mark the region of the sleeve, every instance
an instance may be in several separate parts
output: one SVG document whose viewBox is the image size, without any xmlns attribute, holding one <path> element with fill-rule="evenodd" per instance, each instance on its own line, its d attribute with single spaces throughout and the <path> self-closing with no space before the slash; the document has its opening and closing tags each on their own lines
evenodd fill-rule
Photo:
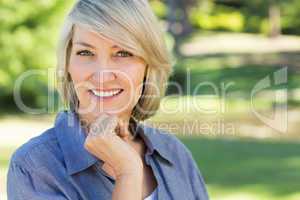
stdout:
<svg viewBox="0 0 300 200">
<path fill-rule="evenodd" d="M 196 162 L 193 158 L 192 154 L 190 150 L 186 148 L 187 155 L 188 159 L 188 167 L 189 179 L 191 182 L 192 189 L 195 197 L 195 200 L 209 200 L 208 192 L 207 191 L 204 180 Z"/>
<path fill-rule="evenodd" d="M 67 198 L 60 192 L 56 189 L 50 186 L 50 184 L 46 181 L 42 181 L 34 172 L 27 170 L 23 167 L 11 161 L 8 171 L 7 178 L 7 199 L 10 200 L 67 200 Z"/>
</svg>

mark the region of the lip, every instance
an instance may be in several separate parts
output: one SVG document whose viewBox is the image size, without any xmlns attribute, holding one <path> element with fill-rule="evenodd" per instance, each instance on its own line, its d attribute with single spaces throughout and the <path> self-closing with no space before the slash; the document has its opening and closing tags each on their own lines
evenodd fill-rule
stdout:
<svg viewBox="0 0 300 200">
<path fill-rule="evenodd" d="M 105 101 L 115 99 L 117 97 L 121 94 L 123 93 L 124 89 L 118 88 L 120 89 L 110 89 L 104 90 L 100 89 L 102 90 L 96 89 L 92 89 L 88 90 L 88 92 L 92 97 L 93 98 L 97 100 L 102 100 L 100 101 L 107 100 Z M 100 97 L 95 95 L 92 91 L 92 90 L 101 91 L 107 92 L 108 91 L 120 90 L 120 92 L 112 96 L 106 97 Z"/>
<path fill-rule="evenodd" d="M 120 90 L 124 90 L 121 88 L 116 88 L 106 89 L 102 89 L 94 88 L 89 90 L 94 90 L 99 91 L 106 92 Z"/>
</svg>

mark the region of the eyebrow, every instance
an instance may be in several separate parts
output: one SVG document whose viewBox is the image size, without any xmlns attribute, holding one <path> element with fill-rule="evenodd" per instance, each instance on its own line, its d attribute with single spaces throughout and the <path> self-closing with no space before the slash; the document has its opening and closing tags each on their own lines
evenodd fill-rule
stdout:
<svg viewBox="0 0 300 200">
<path fill-rule="evenodd" d="M 92 45 L 88 43 L 84 42 L 74 42 L 74 44 L 76 44 L 84 46 L 95 49 L 96 48 Z M 121 49 L 122 48 L 117 45 L 114 45 L 110 48 L 117 48 Z"/>
</svg>

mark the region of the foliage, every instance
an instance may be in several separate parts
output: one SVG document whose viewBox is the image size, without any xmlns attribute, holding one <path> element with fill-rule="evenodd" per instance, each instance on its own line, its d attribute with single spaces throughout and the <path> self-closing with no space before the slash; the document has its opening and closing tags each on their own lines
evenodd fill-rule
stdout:
<svg viewBox="0 0 300 200">
<path fill-rule="evenodd" d="M 166 4 L 165 4 L 161 1 L 157 0 L 153 0 L 149 2 L 151 3 L 150 4 L 154 12 L 157 16 L 161 18 L 165 18 L 167 14 L 168 11 L 166 10 L 168 9 Z"/>
<path fill-rule="evenodd" d="M 42 0 L 38 1 L 32 0 L 0 0 L 0 91 L 1 89 L 0 99 L 1 105 L 14 106 L 13 91 L 17 79 L 23 73 L 29 70 L 44 70 L 45 74 L 47 70 L 55 68 L 56 63 L 55 56 L 55 48 L 60 26 L 67 11 L 74 2 L 70 0 L 66 1 L 54 0 Z M 261 1 L 257 0 L 250 1 L 232 0 L 225 1 L 221 0 L 195 0 L 192 6 L 188 7 L 190 23 L 194 26 L 194 34 L 198 30 L 221 30 L 239 32 L 257 32 L 255 33 L 267 32 L 268 26 L 268 7 L 271 3 L 280 6 L 282 17 L 281 23 L 283 33 L 294 34 L 298 34 L 300 29 L 300 2 L 296 0 Z M 44 74 L 26 79 L 22 86 L 22 96 L 25 103 L 34 106 L 43 106 L 47 100 L 47 89 L 53 90 L 52 85 L 47 83 L 48 77 Z M 215 78 L 222 78 L 216 75 L 222 72 L 230 78 L 234 73 L 237 77 L 244 74 L 244 70 L 239 68 L 235 69 L 225 69 L 231 66 L 224 66 L 222 62 L 216 61 L 218 67 L 224 68 L 224 71 L 214 71 L 207 68 L 206 72 L 193 71 L 194 78 L 192 84 L 196 82 L 198 78 L 213 78 L 209 80 L 215 81 Z M 175 73 L 172 79 L 177 80 L 184 86 L 184 74 L 186 70 L 185 65 L 193 66 L 199 69 L 199 65 L 211 66 L 206 63 L 200 62 L 204 58 L 196 59 L 190 59 L 182 58 L 175 68 Z M 150 0 L 151 5 L 157 15 L 166 22 L 168 15 L 168 5 L 166 0 Z M 177 39 L 167 33 L 166 37 L 169 49 L 175 48 Z M 238 90 L 245 90 L 251 82 L 240 80 L 242 87 Z M 260 67 L 252 68 L 253 72 Z M 254 78 L 249 75 L 249 79 Z"/>
<path fill-rule="evenodd" d="M 55 68 L 55 48 L 59 27 L 65 14 L 66 8 L 70 5 L 70 1 L 50 0 L 43 0 L 39 1 L 31 0 L 22 1 L 16 0 L 2 0 L 0 3 L 0 53 L 0 86 L 1 92 L 0 99 L 8 105 L 12 103 L 12 92 L 17 78 L 23 73 L 28 70 L 42 69 L 47 71 L 48 68 Z M 23 98 L 34 105 L 38 103 L 38 99 L 35 97 L 42 96 L 39 94 L 45 94 L 47 87 L 47 74 L 32 77 L 25 80 L 22 86 Z"/>
<path fill-rule="evenodd" d="M 194 26 L 201 29 L 210 30 L 223 30 L 237 32 L 241 32 L 244 28 L 244 17 L 241 12 L 240 12 L 229 7 L 223 6 L 219 6 L 211 5 L 214 7 L 210 9 L 206 9 L 206 5 L 203 9 L 203 5 L 199 4 L 199 6 L 193 8 L 192 12 L 191 13 L 191 21 Z"/>
<path fill-rule="evenodd" d="M 299 20 L 300 12 L 300 2 L 297 0 L 267 0 L 263 1 L 259 0 L 246 1 L 238 0 L 195 0 L 195 5 L 191 6 L 189 11 L 190 17 L 190 21 L 196 28 L 206 30 L 222 30 L 238 32 L 267 33 L 270 24 L 269 15 L 270 7 L 274 5 L 279 7 L 281 15 L 281 22 L 282 32 L 286 34 L 300 34 L 300 24 Z M 168 5 L 166 0 L 150 0 L 157 15 L 165 19 L 167 15 L 169 5 Z"/>
<path fill-rule="evenodd" d="M 299 22 L 300 14 L 300 1 L 296 0 L 293 0 L 288 3 L 283 4 L 282 7 L 282 17 L 283 15 L 282 23 L 283 33 L 288 34 L 295 34 L 299 35 L 300 33 L 300 20 Z"/>
</svg>

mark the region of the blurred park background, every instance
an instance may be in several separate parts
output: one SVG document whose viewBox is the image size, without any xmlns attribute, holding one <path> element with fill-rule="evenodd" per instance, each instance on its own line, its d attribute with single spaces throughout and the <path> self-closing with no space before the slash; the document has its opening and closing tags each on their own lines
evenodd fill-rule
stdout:
<svg viewBox="0 0 300 200">
<path fill-rule="evenodd" d="M 155 117 L 146 122 L 176 134 L 192 152 L 207 183 L 209 194 L 212 200 L 300 200 L 300 135 L 299 131 L 300 124 L 300 0 L 150 0 L 151 5 L 159 18 L 162 26 L 166 32 L 165 37 L 174 60 L 174 69 L 167 92 L 167 96 L 163 99 L 161 108 Z M 10 156 L 18 146 L 52 126 L 55 115 L 61 108 L 53 76 L 56 63 L 55 52 L 59 29 L 67 12 L 75 1 L 69 0 L 0 0 L 0 158 L 0 199 L 6 199 L 6 174 Z M 13 93 L 17 82 L 28 70 L 36 70 L 36 75 L 26 77 L 21 85 L 21 99 L 27 107 L 43 110 L 31 113 L 25 112 L 16 105 L 16 98 Z"/>
</svg>

